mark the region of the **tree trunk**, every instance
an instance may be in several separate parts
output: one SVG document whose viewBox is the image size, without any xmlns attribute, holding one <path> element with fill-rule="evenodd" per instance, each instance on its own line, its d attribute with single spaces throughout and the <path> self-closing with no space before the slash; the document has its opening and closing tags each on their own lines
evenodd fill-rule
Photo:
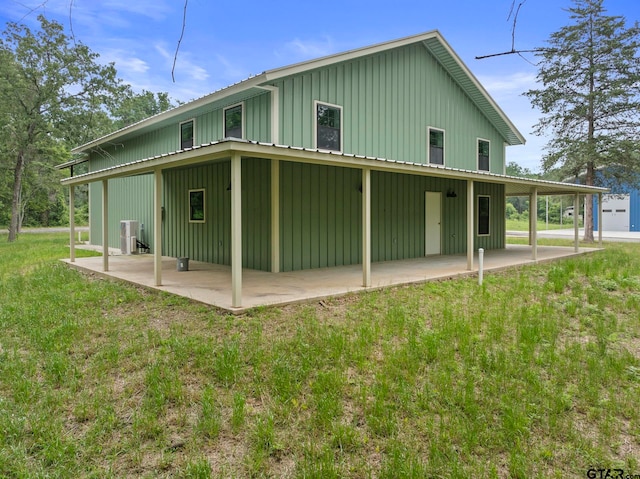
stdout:
<svg viewBox="0 0 640 479">
<path fill-rule="evenodd" d="M 585 195 L 584 218 L 584 242 L 594 242 L 593 213 L 593 198 L 591 194 Z M 587 163 L 586 180 L 586 185 L 593 186 L 594 182 L 594 166 L 592 162 Z M 574 211 L 575 221 L 579 221 L 579 215 Z"/>
<path fill-rule="evenodd" d="M 11 214 L 11 218 L 8 237 L 8 242 L 13 242 L 17 239 L 17 235 L 19 230 L 20 222 L 21 200 L 22 180 L 25 167 L 25 155 L 24 151 L 19 151 L 14 172 L 14 177 L 13 192 Z"/>
</svg>

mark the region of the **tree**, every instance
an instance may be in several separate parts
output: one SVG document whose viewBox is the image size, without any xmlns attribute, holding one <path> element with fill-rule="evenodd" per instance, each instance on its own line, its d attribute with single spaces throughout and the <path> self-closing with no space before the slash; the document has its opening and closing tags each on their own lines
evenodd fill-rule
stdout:
<svg viewBox="0 0 640 479">
<path fill-rule="evenodd" d="M 155 93 L 145 90 L 138 94 L 134 93 L 129 87 L 118 103 L 111 112 L 114 122 L 115 128 L 119 129 L 130 125 L 136 122 L 155 115 L 174 107 L 174 105 L 166 92 Z"/>
<path fill-rule="evenodd" d="M 116 76 L 116 70 L 112 64 L 104 66 L 97 63 L 97 55 L 80 42 L 70 42 L 61 25 L 39 15 L 40 30 L 34 34 L 26 26 L 10 23 L 0 39 L 0 118 L 5 126 L 0 132 L 0 142 L 4 145 L 0 152 L 0 164 L 12 169 L 12 189 L 9 241 L 14 241 L 19 230 L 23 199 L 23 181 L 27 170 L 34 164 L 51 166 L 58 159 L 49 156 L 52 151 L 59 151 L 60 144 L 78 143 L 96 136 L 96 124 L 104 127 L 105 111 L 112 107 L 119 91 L 123 88 Z"/>
<path fill-rule="evenodd" d="M 640 61 L 638 54 L 640 43 L 640 28 L 637 23 L 626 29 L 624 17 L 606 15 L 602 0 L 573 0 L 574 6 L 568 10 L 573 23 L 552 34 L 546 46 L 537 55 L 541 58 L 537 80 L 543 86 L 525 93 L 544 115 L 534 129 L 537 134 L 552 133 L 542 165 L 545 172 L 558 165 L 565 176 L 584 176 L 586 185 L 596 185 L 596 170 L 607 172 L 609 166 L 616 166 L 615 171 L 624 173 L 637 170 L 639 164 L 637 151 L 640 121 Z M 586 196 L 584 240 L 593 242 L 593 218 L 591 195 Z"/>
</svg>

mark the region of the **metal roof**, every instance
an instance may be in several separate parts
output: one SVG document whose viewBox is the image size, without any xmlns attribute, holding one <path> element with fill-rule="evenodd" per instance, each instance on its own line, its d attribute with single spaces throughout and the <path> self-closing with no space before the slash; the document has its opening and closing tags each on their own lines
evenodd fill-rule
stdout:
<svg viewBox="0 0 640 479">
<path fill-rule="evenodd" d="M 264 87 L 280 78 L 390 50 L 421 42 L 426 48 L 449 73 L 471 99 L 487 117 L 510 145 L 525 144 L 525 139 L 478 81 L 437 30 L 428 32 L 298 63 L 283 67 L 272 69 L 174 108 L 138 122 L 73 149 L 71 153 L 83 153 L 107 142 L 120 141 L 148 131 L 197 116 L 203 113 L 229 105 L 252 96 L 264 93 Z"/>
<path fill-rule="evenodd" d="M 524 196 L 530 194 L 535 187 L 538 195 L 550 195 L 604 193 L 609 189 L 597 187 L 543 180 L 523 178 L 486 172 L 460 169 L 443 166 L 399 161 L 377 157 L 340 153 L 330 151 L 282 145 L 238 139 L 224 139 L 186 149 L 138 160 L 67 178 L 62 180 L 63 185 L 74 185 L 88 183 L 112 178 L 150 173 L 158 169 L 168 169 L 228 158 L 235 153 L 248 157 L 268 158 L 345 167 L 368 168 L 374 170 L 430 176 L 436 177 L 504 184 L 506 196 Z"/>
</svg>

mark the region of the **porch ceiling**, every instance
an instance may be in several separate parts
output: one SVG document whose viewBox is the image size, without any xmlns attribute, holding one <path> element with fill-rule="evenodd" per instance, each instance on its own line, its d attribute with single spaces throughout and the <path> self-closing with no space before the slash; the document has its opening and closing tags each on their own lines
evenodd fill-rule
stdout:
<svg viewBox="0 0 640 479">
<path fill-rule="evenodd" d="M 189 265 L 189 271 L 176 271 L 176 258 L 162 257 L 163 286 L 154 286 L 153 254 L 126 256 L 110 256 L 109 261 L 109 272 L 102 272 L 102 257 L 77 258 L 74 263 L 64 260 L 74 268 L 187 297 L 237 314 L 258 306 L 277 305 L 309 301 L 398 285 L 424 282 L 478 274 L 467 270 L 466 254 L 447 256 L 431 256 L 407 260 L 372 263 L 372 287 L 362 287 L 362 265 L 356 265 L 288 272 L 272 273 L 247 269 L 243 270 L 242 308 L 234 308 L 231 304 L 231 267 L 191 261 Z M 535 263 L 531 258 L 531 247 L 523 245 L 508 245 L 506 249 L 486 251 L 484 255 L 484 271 L 495 271 L 511 267 Z M 593 252 L 597 248 L 581 248 L 577 254 L 573 248 L 538 246 L 538 262 L 547 261 Z"/>
<path fill-rule="evenodd" d="M 506 196 L 527 196 L 536 188 L 538 195 L 553 195 L 603 193 L 609 190 L 604 188 L 508 176 L 504 175 L 425 164 L 398 161 L 387 159 L 332 152 L 314 149 L 294 147 L 234 139 L 225 139 L 187 149 L 143 159 L 71 177 L 61 180 L 62 184 L 70 186 L 89 183 L 113 178 L 143 174 L 165 169 L 187 166 L 208 161 L 213 161 L 231 157 L 235 152 L 244 157 L 276 159 L 286 161 L 320 164 L 343 167 L 358 168 L 368 168 L 374 170 L 453 179 L 505 184 Z"/>
</svg>

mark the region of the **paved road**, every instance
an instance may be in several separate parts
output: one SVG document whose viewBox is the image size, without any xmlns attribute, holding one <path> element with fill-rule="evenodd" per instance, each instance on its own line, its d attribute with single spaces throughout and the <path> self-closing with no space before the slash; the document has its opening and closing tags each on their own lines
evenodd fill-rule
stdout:
<svg viewBox="0 0 640 479">
<path fill-rule="evenodd" d="M 69 232 L 69 227 L 45 227 L 41 228 L 23 228 L 19 234 L 42 233 L 60 233 Z M 81 227 L 76 227 L 75 230 L 85 232 L 89 231 L 89 227 L 85 226 Z M 0 234 L 8 234 L 8 229 L 0 229 Z"/>
<path fill-rule="evenodd" d="M 608 231 L 603 231 L 603 241 L 618 242 L 640 242 L 640 232 Z M 572 227 L 568 229 L 548 230 L 538 230 L 538 238 L 559 238 L 574 239 L 574 231 Z M 507 231 L 507 236 L 528 236 L 528 231 Z M 584 236 L 584 229 L 580 228 L 579 231 L 579 238 L 581 241 Z M 594 230 L 594 238 L 597 242 L 598 236 L 598 232 Z"/>
</svg>

